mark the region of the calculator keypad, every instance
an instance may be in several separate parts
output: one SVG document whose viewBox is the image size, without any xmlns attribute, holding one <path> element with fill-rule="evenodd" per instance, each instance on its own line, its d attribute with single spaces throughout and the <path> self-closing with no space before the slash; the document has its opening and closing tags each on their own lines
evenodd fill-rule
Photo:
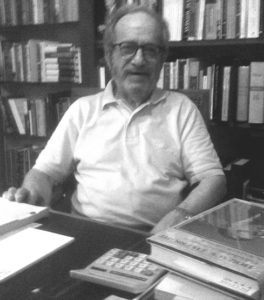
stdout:
<svg viewBox="0 0 264 300">
<path fill-rule="evenodd" d="M 150 277 L 154 275 L 160 269 L 152 263 L 146 261 L 147 255 L 145 254 L 135 252 L 131 251 L 114 248 L 109 251 L 97 260 L 96 260 L 93 267 L 99 267 L 106 270 L 110 267 L 111 268 L 110 272 L 116 273 L 118 271 L 120 275 L 127 274 L 124 276 L 129 276 L 127 272 L 137 274 L 138 280 L 144 280 L 144 277 Z M 132 276 L 135 277 L 137 276 Z"/>
<path fill-rule="evenodd" d="M 113 248 L 101 256 L 86 267 L 82 269 L 71 270 L 70 273 L 71 277 L 107 286 L 136 294 L 144 291 L 157 281 L 160 277 L 166 273 L 165 269 L 159 267 L 153 263 L 147 261 L 147 255 L 145 254 L 132 251 Z"/>
</svg>

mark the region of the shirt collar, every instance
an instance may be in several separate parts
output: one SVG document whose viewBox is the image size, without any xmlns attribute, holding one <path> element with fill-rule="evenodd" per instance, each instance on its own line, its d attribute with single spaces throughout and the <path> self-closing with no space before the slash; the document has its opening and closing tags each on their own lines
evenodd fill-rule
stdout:
<svg viewBox="0 0 264 300">
<path fill-rule="evenodd" d="M 107 107 L 106 106 L 113 104 L 117 104 L 118 103 L 118 99 L 114 96 L 113 89 L 113 82 L 111 79 L 106 86 L 103 92 L 103 99 L 102 97 L 103 105 L 103 109 Z M 157 103 L 166 99 L 168 95 L 168 91 L 165 91 L 159 88 L 155 88 L 155 89 L 150 98 L 145 104 L 147 105 L 150 104 L 157 104 Z"/>
</svg>

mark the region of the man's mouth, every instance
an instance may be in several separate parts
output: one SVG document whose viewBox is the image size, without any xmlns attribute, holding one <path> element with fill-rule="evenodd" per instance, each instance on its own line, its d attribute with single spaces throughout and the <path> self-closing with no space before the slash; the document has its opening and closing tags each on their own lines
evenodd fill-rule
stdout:
<svg viewBox="0 0 264 300">
<path fill-rule="evenodd" d="M 139 77 L 145 76 L 143 77 L 148 76 L 150 75 L 146 72 L 140 72 L 134 71 L 136 72 L 128 72 L 128 75 L 133 76 L 141 76 Z"/>
</svg>

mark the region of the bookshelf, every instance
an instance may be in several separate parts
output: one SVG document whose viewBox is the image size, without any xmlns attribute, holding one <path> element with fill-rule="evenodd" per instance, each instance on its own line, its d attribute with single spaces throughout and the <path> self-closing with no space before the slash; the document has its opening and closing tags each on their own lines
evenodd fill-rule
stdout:
<svg viewBox="0 0 264 300">
<path fill-rule="evenodd" d="M 75 21 L 45 23 L 41 24 L 11 25 L 0 25 L 0 35 L 8 40 L 18 42 L 33 39 L 54 40 L 64 43 L 72 43 L 81 49 L 82 84 L 59 82 L 54 83 L 48 82 L 20 82 L 4 81 L 0 82 L 1 88 L 1 94 L 12 92 L 12 96 L 23 96 L 31 98 L 38 97 L 45 97 L 50 93 L 62 92 L 77 87 L 94 88 L 99 87 L 98 66 L 103 64 L 102 33 L 106 10 L 105 6 L 106 0 L 79 0 L 79 19 Z M 197 58 L 201 63 L 236 66 L 249 65 L 253 61 L 264 61 L 264 42 L 262 30 L 263 24 L 263 18 L 259 19 L 259 33 L 256 38 L 251 32 L 249 38 L 242 35 L 231 38 L 222 37 L 212 38 L 197 37 L 189 40 L 183 33 L 186 28 L 182 26 L 183 31 L 180 39 L 170 41 L 169 53 L 167 61 L 171 62 L 180 59 Z M 264 147 L 264 124 L 249 124 L 248 122 L 224 121 L 209 118 L 208 127 L 217 151 L 224 165 L 236 157 L 244 157 L 258 159 L 263 159 Z M 4 170 L 5 153 L 4 148 L 8 145 L 40 143 L 45 142 L 46 138 L 29 136 L 20 136 L 16 134 L 7 135 L 4 131 L 2 121 L 0 127 L 0 140 L 0 169 Z M 227 0 L 206 1 L 202 0 L 160 0 L 146 1 L 142 0 L 134 2 L 147 2 L 153 4 L 162 14 L 164 10 L 163 3 L 182 3 L 184 8 L 181 21 L 184 22 L 184 12 L 186 5 L 195 2 L 202 3 L 206 6 L 207 2 L 222 4 Z M 236 106 L 237 98 L 236 91 L 233 87 L 230 101 L 231 105 Z M 6 188 L 4 171 L 0 176 L 0 190 Z M 106 1 L 120 5 L 128 1 L 124 0 Z M 261 15 L 263 16 L 263 0 L 259 0 Z M 251 1 L 256 4 L 258 0 Z"/>
<path fill-rule="evenodd" d="M 30 81 L 25 78 L 19 78 L 15 80 L 8 78 L 1 78 L 0 87 L 1 103 L 5 97 L 24 97 L 32 101 L 39 99 L 46 99 L 48 95 L 69 91 L 75 87 L 96 87 L 98 83 L 98 79 L 96 75 L 97 69 L 97 62 L 95 42 L 96 29 L 95 24 L 95 3 L 99 1 L 76 0 L 72 1 L 67 0 L 53 1 L 40 0 L 8 1 L 0 0 L 0 41 L 4 40 L 11 43 L 22 44 L 26 43 L 30 40 L 45 40 L 71 44 L 80 49 L 81 57 L 81 64 L 80 68 L 81 80 L 78 82 L 65 81 L 53 82 L 42 82 L 42 80 Z M 47 137 L 34 134 L 19 134 L 14 132 L 8 133 L 5 126 L 4 120 L 4 116 L 2 113 L 0 128 L 0 193 L 9 185 L 6 176 L 7 169 L 6 164 L 8 159 L 6 150 L 12 148 L 20 148 L 29 147 L 33 145 L 41 145 L 46 142 Z M 27 5 L 27 9 L 21 9 L 20 4 Z M 37 5 L 39 11 L 37 12 L 35 5 Z M 105 1 L 100 1 L 102 6 Z M 100 8 L 97 3 L 97 11 Z M 47 13 L 47 5 L 49 9 Z M 39 12 L 41 9 L 41 16 Z"/>
</svg>

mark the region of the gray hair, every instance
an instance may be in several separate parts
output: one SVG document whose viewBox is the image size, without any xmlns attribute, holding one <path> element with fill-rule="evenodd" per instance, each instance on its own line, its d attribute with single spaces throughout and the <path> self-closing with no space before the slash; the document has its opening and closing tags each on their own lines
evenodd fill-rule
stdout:
<svg viewBox="0 0 264 300">
<path fill-rule="evenodd" d="M 161 36 L 160 45 L 164 50 L 164 56 L 166 56 L 168 50 L 169 40 L 169 31 L 168 26 L 166 22 L 155 10 L 143 5 L 137 5 L 131 4 L 133 5 L 124 5 L 119 8 L 115 10 L 108 16 L 104 33 L 103 40 L 105 59 L 109 68 L 112 54 L 115 35 L 115 27 L 119 20 L 126 15 L 135 13 L 139 12 L 143 12 L 147 14 L 153 18 L 158 24 L 161 32 Z"/>
</svg>

